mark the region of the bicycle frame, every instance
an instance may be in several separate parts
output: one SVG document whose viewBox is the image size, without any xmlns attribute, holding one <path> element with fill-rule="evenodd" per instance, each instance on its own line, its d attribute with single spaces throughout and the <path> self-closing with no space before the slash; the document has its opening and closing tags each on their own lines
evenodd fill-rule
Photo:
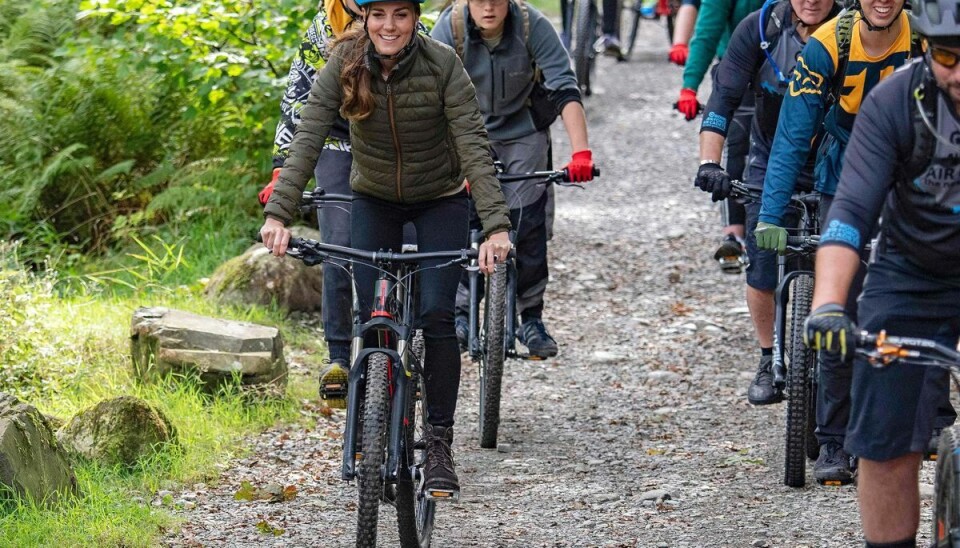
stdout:
<svg viewBox="0 0 960 548">
<path fill-rule="evenodd" d="M 409 347 L 413 336 L 414 307 L 413 298 L 416 293 L 416 276 L 411 274 L 413 269 L 410 265 L 400 264 L 394 274 L 394 279 L 390 279 L 386 271 L 382 269 L 376 283 L 374 302 L 370 321 L 360 324 L 359 299 L 355 285 L 353 291 L 354 330 L 351 351 L 351 367 L 349 376 L 347 400 L 347 421 L 345 426 L 344 447 L 355 450 L 343 452 L 342 479 L 348 481 L 355 478 L 357 456 L 356 445 L 360 399 L 365 382 L 370 355 L 377 353 L 386 354 L 390 367 L 387 374 L 390 388 L 390 421 L 388 426 L 387 459 L 384 480 L 390 483 L 397 481 L 400 475 L 400 457 L 402 450 L 402 429 L 411 392 L 410 378 L 414 371 L 422 373 L 422 365 L 415 361 Z M 378 347 L 365 346 L 364 341 L 375 334 Z M 398 284 L 396 280 L 407 280 Z"/>
<path fill-rule="evenodd" d="M 792 280 L 801 275 L 814 275 L 811 260 L 808 268 L 801 267 L 788 271 L 788 261 L 793 257 L 807 258 L 814 252 L 804 242 L 806 238 L 819 234 L 818 208 L 821 197 L 819 191 L 797 195 L 792 200 L 793 205 L 800 213 L 800 220 L 796 235 L 788 240 L 787 252 L 777 257 L 778 283 L 775 293 L 775 304 L 773 363 L 774 385 L 781 390 L 786 386 L 786 367 L 784 355 L 786 324 L 786 309 L 789 299 L 789 290 Z"/>
</svg>

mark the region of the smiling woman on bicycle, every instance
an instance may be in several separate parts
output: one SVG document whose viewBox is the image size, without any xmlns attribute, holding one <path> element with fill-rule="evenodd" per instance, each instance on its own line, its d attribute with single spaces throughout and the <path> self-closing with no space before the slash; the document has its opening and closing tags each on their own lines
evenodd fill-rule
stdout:
<svg viewBox="0 0 960 548">
<path fill-rule="evenodd" d="M 508 211 L 496 178 L 474 89 L 454 51 L 414 32 L 420 13 L 420 4 L 407 1 L 360 0 L 364 26 L 347 32 L 314 83 L 279 181 L 264 211 L 266 218 L 261 233 L 265 245 L 278 257 L 285 253 L 290 235 L 285 226 L 298 214 L 298 204 L 324 142 L 339 112 L 349 121 L 354 158 L 350 184 L 354 194 L 351 227 L 351 246 L 374 251 L 381 249 L 400 250 L 404 222 L 414 223 L 420 252 L 460 249 L 468 242 L 468 199 L 463 177 L 468 178 L 487 240 L 480 250 L 480 267 L 489 272 L 498 258 L 505 258 L 510 248 Z M 426 269 L 421 273 L 420 320 L 425 340 L 425 387 L 428 394 L 427 462 L 424 469 L 426 488 L 460 491 L 450 448 L 460 375 L 460 356 L 454 329 L 454 301 L 460 273 L 458 269 Z M 363 314 L 368 316 L 376 273 L 372 267 L 357 265 L 354 271 Z"/>
</svg>

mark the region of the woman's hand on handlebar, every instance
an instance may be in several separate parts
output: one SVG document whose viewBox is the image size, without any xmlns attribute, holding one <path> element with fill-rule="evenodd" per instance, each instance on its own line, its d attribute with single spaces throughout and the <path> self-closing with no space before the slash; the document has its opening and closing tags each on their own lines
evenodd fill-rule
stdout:
<svg viewBox="0 0 960 548">
<path fill-rule="evenodd" d="M 278 257 L 284 256 L 291 236 L 290 230 L 286 228 L 282 222 L 272 217 L 268 217 L 261 228 L 260 233 L 264 246 L 271 250 L 272 254 Z"/>
<path fill-rule="evenodd" d="M 490 235 L 480 246 L 478 256 L 479 267 L 481 271 L 488 274 L 493 272 L 496 263 L 501 263 L 505 261 L 512 247 L 512 243 L 510 242 L 508 232 L 504 231 Z"/>
</svg>

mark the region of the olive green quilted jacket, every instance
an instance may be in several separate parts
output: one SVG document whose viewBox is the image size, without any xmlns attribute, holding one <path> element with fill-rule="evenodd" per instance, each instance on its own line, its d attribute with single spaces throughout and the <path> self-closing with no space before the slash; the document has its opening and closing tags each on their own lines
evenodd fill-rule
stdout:
<svg viewBox="0 0 960 548">
<path fill-rule="evenodd" d="M 457 193 L 467 178 L 486 236 L 510 228 L 509 213 L 493 168 L 487 136 L 473 86 L 455 52 L 449 47 L 424 36 L 415 35 L 413 47 L 399 62 L 385 82 L 381 76 L 379 61 L 368 52 L 367 63 L 374 76 L 371 80 L 377 106 L 366 120 L 349 123 L 354 159 L 350 180 L 353 191 L 395 203 L 417 203 Z M 337 116 L 342 99 L 339 77 L 343 61 L 342 48 L 353 44 L 344 44 L 335 50 L 313 85 L 287 158 L 264 214 L 288 223 L 296 216 L 303 189 L 312 176 L 323 144 Z"/>
</svg>

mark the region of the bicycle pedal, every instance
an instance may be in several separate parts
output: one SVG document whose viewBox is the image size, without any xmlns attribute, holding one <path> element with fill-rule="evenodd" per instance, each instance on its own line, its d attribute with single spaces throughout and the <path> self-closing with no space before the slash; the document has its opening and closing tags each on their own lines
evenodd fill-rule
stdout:
<svg viewBox="0 0 960 548">
<path fill-rule="evenodd" d="M 825 486 L 833 486 L 838 487 L 846 485 L 852 483 L 852 479 L 851 481 L 827 480 L 822 481 L 818 480 L 818 484 Z"/>
<path fill-rule="evenodd" d="M 735 255 L 736 256 L 728 256 L 720 257 L 717 259 L 722 272 L 726 274 L 737 275 L 743 272 L 744 263 L 739 256 Z"/>
<path fill-rule="evenodd" d="M 935 452 L 931 453 L 925 453 L 924 458 L 923 460 L 928 461 L 936 462 L 938 458 L 938 454 Z"/>
<path fill-rule="evenodd" d="M 459 491 L 455 491 L 439 489 L 431 489 L 429 490 L 425 490 L 425 495 L 427 499 L 436 501 L 455 502 L 459 502 L 460 493 Z"/>
</svg>

